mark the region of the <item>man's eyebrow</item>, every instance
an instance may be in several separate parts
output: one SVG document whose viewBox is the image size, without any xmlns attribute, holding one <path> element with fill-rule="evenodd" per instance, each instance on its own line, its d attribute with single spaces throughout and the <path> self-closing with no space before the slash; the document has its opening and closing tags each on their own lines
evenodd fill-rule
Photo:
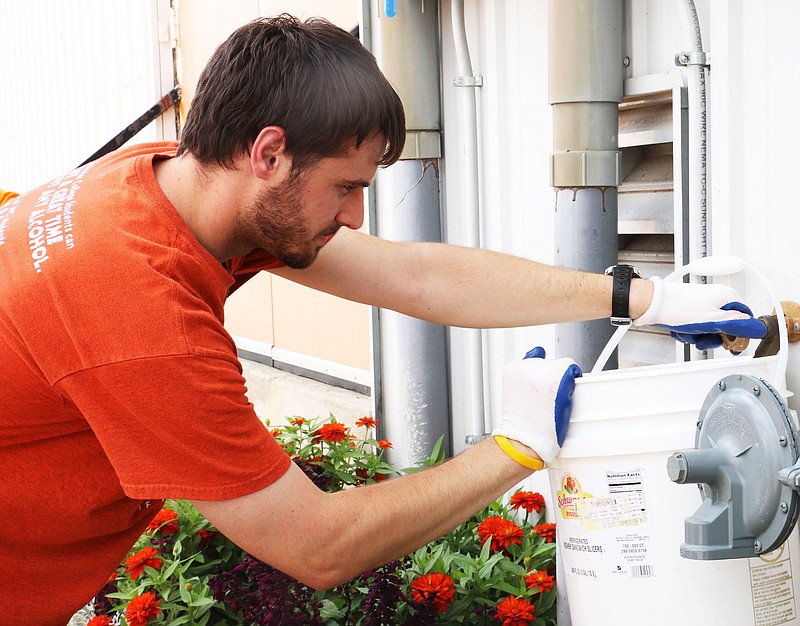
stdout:
<svg viewBox="0 0 800 626">
<path fill-rule="evenodd" d="M 366 181 L 362 179 L 356 180 L 346 180 L 342 183 L 347 186 L 351 186 L 356 187 L 356 186 L 365 187 L 365 188 L 370 186 L 370 181 Z"/>
</svg>

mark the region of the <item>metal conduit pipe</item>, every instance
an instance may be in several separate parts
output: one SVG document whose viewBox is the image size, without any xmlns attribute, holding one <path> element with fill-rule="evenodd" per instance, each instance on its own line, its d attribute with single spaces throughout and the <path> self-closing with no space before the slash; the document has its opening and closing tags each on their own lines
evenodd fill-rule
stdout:
<svg viewBox="0 0 800 626">
<path fill-rule="evenodd" d="M 708 231 L 707 192 L 707 111 L 706 68 L 709 62 L 709 57 L 703 50 L 702 35 L 697 11 L 693 0 L 676 0 L 688 50 L 676 54 L 676 64 L 687 67 L 687 81 L 689 124 L 689 156 L 689 262 L 708 255 L 707 235 Z M 694 277 L 701 282 L 705 282 L 705 277 Z"/>
<path fill-rule="evenodd" d="M 363 39 L 375 56 L 382 70 L 398 92 L 406 112 L 407 137 L 400 161 L 378 172 L 375 178 L 370 231 L 384 238 L 400 241 L 442 241 L 438 164 L 441 153 L 441 116 L 440 101 L 438 0 L 430 0 L 393 6 L 392 11 L 384 10 L 384 3 L 373 0 L 362 3 L 362 27 Z M 392 441 L 394 448 L 387 451 L 386 460 L 397 467 L 408 467 L 428 458 L 437 439 L 445 434 L 444 451 L 450 452 L 450 421 L 446 332 L 444 327 L 382 309 L 373 312 L 373 357 L 375 413 L 379 420 L 379 436 Z"/>
<path fill-rule="evenodd" d="M 551 156 L 551 183 L 556 192 L 555 237 L 557 266 L 602 273 L 608 266 L 616 264 L 618 254 L 617 189 L 619 183 L 618 106 L 623 97 L 623 0 L 548 0 L 548 76 L 549 100 L 553 108 L 553 152 Z M 591 368 L 614 330 L 606 319 L 560 325 L 555 328 L 557 356 L 571 356 L 587 371 Z M 613 360 L 608 367 L 617 367 Z"/>
<path fill-rule="evenodd" d="M 463 0 L 451 0 L 451 17 L 457 75 L 452 82 L 457 91 L 457 131 L 450 136 L 463 156 L 463 183 L 459 189 L 459 196 L 455 204 L 458 210 L 448 215 L 449 243 L 469 247 L 480 247 L 481 241 L 480 192 L 476 90 L 482 85 L 482 77 L 474 76 L 467 38 Z M 452 399 L 454 416 L 462 418 L 470 423 L 466 435 L 480 436 L 491 431 L 484 390 L 484 332 L 474 329 L 450 328 L 451 364 L 455 377 L 464 382 Z"/>
</svg>

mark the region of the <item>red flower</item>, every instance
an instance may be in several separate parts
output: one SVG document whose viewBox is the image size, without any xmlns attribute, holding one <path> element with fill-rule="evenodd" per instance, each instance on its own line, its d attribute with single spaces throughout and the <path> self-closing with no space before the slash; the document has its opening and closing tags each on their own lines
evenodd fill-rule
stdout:
<svg viewBox="0 0 800 626">
<path fill-rule="evenodd" d="M 537 587 L 539 592 L 546 593 L 552 590 L 555 585 L 555 578 L 543 571 L 532 571 L 525 579 L 526 584 L 528 589 L 533 589 Z"/>
<path fill-rule="evenodd" d="M 373 480 L 375 482 L 380 482 L 386 479 L 388 475 L 375 471 L 370 477 L 370 471 L 365 468 L 360 468 L 355 471 L 356 476 L 357 476 L 365 481 L 369 479 Z"/>
<path fill-rule="evenodd" d="M 410 585 L 413 598 L 417 603 L 423 603 L 429 600 L 440 613 L 446 612 L 453 602 L 455 594 L 454 584 L 452 579 L 449 575 L 441 573 L 430 573 L 432 574 L 423 575 L 414 580 Z"/>
<path fill-rule="evenodd" d="M 491 550 L 497 550 L 506 549 L 511 543 L 520 544 L 524 534 L 521 528 L 514 523 L 500 516 L 495 516 L 484 519 L 479 525 L 477 531 L 481 541 L 481 545 L 484 545 L 487 539 L 491 538 Z"/>
<path fill-rule="evenodd" d="M 282 432 L 280 428 L 270 428 L 272 429 L 268 429 L 268 431 L 273 438 L 277 438 L 281 433 Z"/>
<path fill-rule="evenodd" d="M 87 622 L 86 626 L 110 626 L 112 622 L 110 617 L 106 615 L 99 615 L 93 617 Z"/>
<path fill-rule="evenodd" d="M 205 529 L 201 529 L 195 534 L 200 538 L 199 547 L 202 549 L 206 547 L 213 539 L 217 533 L 211 530 Z"/>
<path fill-rule="evenodd" d="M 379 422 L 374 417 L 366 416 L 365 417 L 359 418 L 356 422 L 356 426 L 364 427 L 368 428 L 372 427 L 373 428 L 377 428 Z"/>
<path fill-rule="evenodd" d="M 162 600 L 156 600 L 156 595 L 152 592 L 146 592 L 131 600 L 127 607 L 125 616 L 129 626 L 144 626 L 152 619 L 156 618 L 161 612 L 158 606 Z"/>
<path fill-rule="evenodd" d="M 540 513 L 545 504 L 544 498 L 540 493 L 536 493 L 529 491 L 519 491 L 511 496 L 510 502 L 512 509 L 517 510 L 520 508 L 524 508 L 529 513 L 533 511 Z"/>
<path fill-rule="evenodd" d="M 377 444 L 379 448 L 384 449 L 384 450 L 392 448 L 393 446 L 390 441 L 383 439 L 385 440 L 379 440 Z"/>
<path fill-rule="evenodd" d="M 147 530 L 156 531 L 160 529 L 162 533 L 168 535 L 173 534 L 179 530 L 179 526 L 177 522 L 178 518 L 178 514 L 174 511 L 163 507 L 149 525 Z"/>
<path fill-rule="evenodd" d="M 511 596 L 507 596 L 497 604 L 496 619 L 501 620 L 504 626 L 528 626 L 535 618 L 535 612 L 534 605 L 524 598 L 519 598 Z"/>
<path fill-rule="evenodd" d="M 163 560 L 157 557 L 158 552 L 154 547 L 148 546 L 129 557 L 124 561 L 127 566 L 125 571 L 130 573 L 131 579 L 135 579 L 144 572 L 144 567 L 147 566 L 157 569 L 162 565 Z"/>
<path fill-rule="evenodd" d="M 556 524 L 550 523 L 544 523 L 534 526 L 533 531 L 541 536 L 546 542 L 550 543 L 555 542 L 556 538 Z"/>
<path fill-rule="evenodd" d="M 307 421 L 306 418 L 302 417 L 294 417 L 289 420 L 290 424 L 297 426 L 299 426 L 303 424 L 303 423 Z"/>
<path fill-rule="evenodd" d="M 348 439 L 347 427 L 344 424 L 335 422 L 325 424 L 318 430 L 314 434 L 315 439 L 330 442 L 341 442 Z"/>
</svg>

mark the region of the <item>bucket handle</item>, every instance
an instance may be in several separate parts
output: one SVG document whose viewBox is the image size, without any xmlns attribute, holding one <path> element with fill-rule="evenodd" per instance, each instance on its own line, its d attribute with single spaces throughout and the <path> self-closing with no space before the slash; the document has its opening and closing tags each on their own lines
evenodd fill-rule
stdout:
<svg viewBox="0 0 800 626">
<path fill-rule="evenodd" d="M 699 258 L 675 270 L 662 280 L 667 281 L 676 281 L 682 279 L 684 275 L 689 274 L 700 276 L 722 276 L 738 273 L 746 269 L 751 271 L 762 283 L 774 306 L 779 321 L 778 326 L 781 350 L 779 349 L 776 373 L 776 384 L 781 384 L 781 389 L 785 388 L 785 375 L 788 357 L 786 347 L 788 343 L 788 334 L 784 320 L 784 315 L 781 303 L 776 297 L 762 273 L 749 263 L 739 257 L 731 256 L 708 256 Z M 601 353 L 590 373 L 596 373 L 601 371 L 631 325 L 619 326 Z"/>
</svg>

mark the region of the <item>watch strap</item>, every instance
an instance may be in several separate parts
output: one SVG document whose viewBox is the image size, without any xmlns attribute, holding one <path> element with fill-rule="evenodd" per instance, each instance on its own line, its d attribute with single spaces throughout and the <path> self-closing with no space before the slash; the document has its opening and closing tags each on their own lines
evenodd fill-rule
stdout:
<svg viewBox="0 0 800 626">
<path fill-rule="evenodd" d="M 630 289 L 631 281 L 634 277 L 640 277 L 638 272 L 634 267 L 629 265 L 619 264 L 610 268 L 605 272 L 610 274 L 613 278 L 612 301 L 610 322 L 616 326 L 627 325 L 631 324 L 631 318 L 629 308 Z"/>
</svg>

